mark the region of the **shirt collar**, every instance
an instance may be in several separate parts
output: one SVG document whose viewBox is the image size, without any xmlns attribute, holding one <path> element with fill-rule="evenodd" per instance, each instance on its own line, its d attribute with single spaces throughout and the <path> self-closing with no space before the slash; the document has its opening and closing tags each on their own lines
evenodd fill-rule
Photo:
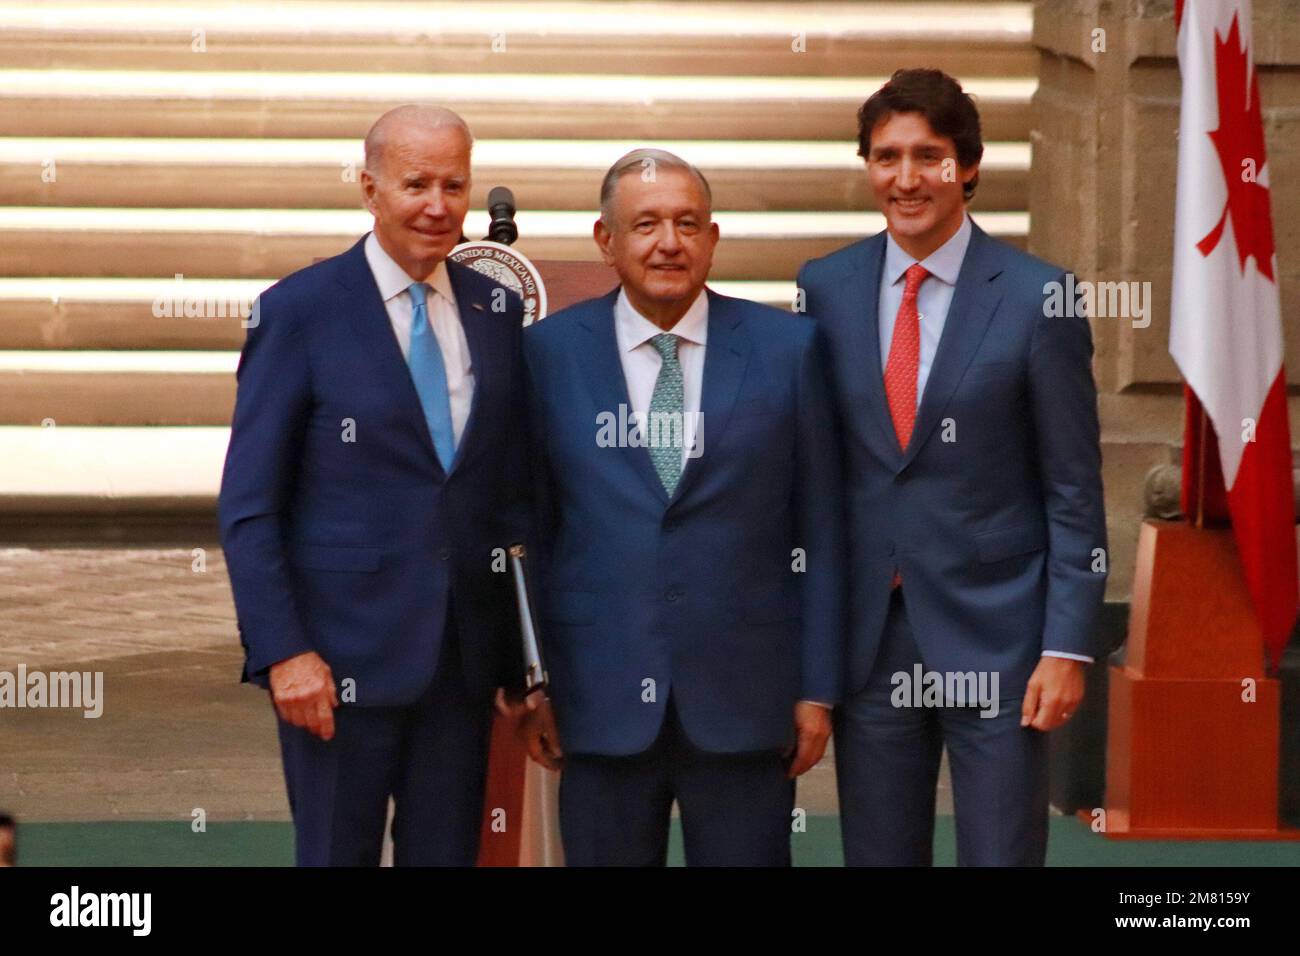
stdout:
<svg viewBox="0 0 1300 956">
<path fill-rule="evenodd" d="M 635 309 L 628 298 L 625 289 L 621 288 L 614 310 L 616 331 L 621 352 L 628 352 L 644 344 L 657 335 L 665 331 Z M 708 301 L 706 290 L 702 289 L 687 311 L 670 331 L 684 340 L 699 345 L 705 345 L 707 336 Z"/>
<path fill-rule="evenodd" d="M 407 290 L 414 281 L 388 254 L 379 243 L 372 231 L 367 237 L 364 247 L 365 256 L 373 274 L 382 299 L 387 302 Z M 433 272 L 424 282 L 451 303 L 455 303 L 446 262 L 440 261 Z"/>
<path fill-rule="evenodd" d="M 972 224 L 968 214 L 964 214 L 962 223 L 955 234 L 921 263 L 928 273 L 949 285 L 955 286 L 972 232 Z M 916 261 L 897 244 L 892 236 L 886 233 L 885 278 L 887 284 L 892 285 L 897 283 L 909 267 Z"/>
</svg>

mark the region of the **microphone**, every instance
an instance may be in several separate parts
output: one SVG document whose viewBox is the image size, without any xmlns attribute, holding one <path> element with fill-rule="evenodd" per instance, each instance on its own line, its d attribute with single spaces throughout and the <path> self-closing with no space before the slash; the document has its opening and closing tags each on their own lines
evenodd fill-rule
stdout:
<svg viewBox="0 0 1300 956">
<path fill-rule="evenodd" d="M 491 219 L 486 239 L 506 245 L 512 244 L 518 238 L 518 231 L 514 218 L 516 211 L 515 199 L 511 190 L 503 186 L 496 186 L 490 190 L 487 199 L 487 207 Z"/>
</svg>

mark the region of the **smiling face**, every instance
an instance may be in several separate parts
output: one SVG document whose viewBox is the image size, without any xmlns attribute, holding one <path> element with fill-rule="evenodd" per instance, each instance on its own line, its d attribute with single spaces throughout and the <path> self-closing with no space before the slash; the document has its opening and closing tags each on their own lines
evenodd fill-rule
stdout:
<svg viewBox="0 0 1300 956">
<path fill-rule="evenodd" d="M 469 207 L 470 179 L 470 145 L 463 132 L 455 126 L 432 127 L 416 123 L 400 123 L 389 131 L 375 169 L 363 169 L 361 179 L 366 206 L 375 218 L 374 231 L 381 246 L 412 279 L 423 282 L 461 239 L 463 222 Z"/>
<path fill-rule="evenodd" d="M 683 316 L 706 283 L 719 234 L 718 227 L 711 221 L 710 204 L 701 184 L 688 169 L 659 164 L 652 181 L 646 181 L 637 169 L 621 176 L 616 185 L 608 217 L 597 221 L 593 234 L 606 263 L 614 267 L 633 306 L 643 315 L 667 329 Z"/>
<path fill-rule="evenodd" d="M 962 222 L 965 208 L 963 186 L 978 173 L 978 163 L 964 168 L 958 164 L 956 147 L 952 138 L 936 134 L 922 113 L 889 113 L 872 128 L 866 163 L 870 184 L 891 236 L 909 255 L 918 260 L 924 259 L 955 234 Z"/>
</svg>

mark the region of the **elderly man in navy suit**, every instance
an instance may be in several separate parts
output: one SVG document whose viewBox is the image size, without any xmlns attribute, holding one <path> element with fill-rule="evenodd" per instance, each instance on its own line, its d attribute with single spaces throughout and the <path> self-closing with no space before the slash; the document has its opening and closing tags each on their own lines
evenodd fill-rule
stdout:
<svg viewBox="0 0 1300 956">
<path fill-rule="evenodd" d="M 381 116 L 366 138 L 366 166 L 360 179 L 375 229 L 346 252 L 296 272 L 263 293 L 241 357 L 236 405 L 219 503 L 220 526 L 246 658 L 245 679 L 270 689 L 277 719 L 299 865 L 378 865 L 390 796 L 395 804 L 392 836 L 395 863 L 471 865 L 476 861 L 493 690 L 505 679 L 517 628 L 505 575 L 492 572 L 493 550 L 520 538 L 518 481 L 526 472 L 515 404 L 522 383 L 521 302 L 482 275 L 444 260 L 459 238 L 469 202 L 471 137 L 462 119 L 446 109 L 403 105 Z"/>
<path fill-rule="evenodd" d="M 797 279 L 808 310 L 831 340 L 833 383 L 844 425 L 851 586 L 848 667 L 844 701 L 836 715 L 836 754 L 844 848 L 848 864 L 927 865 L 931 860 L 936 778 L 945 746 L 951 763 L 959 864 L 1042 865 L 1047 831 L 1047 732 L 1068 720 L 1082 697 L 1085 669 L 1096 653 L 1094 627 L 1104 592 L 1106 539 L 1100 473 L 1099 431 L 1088 319 L 1050 315 L 1044 297 L 1065 287 L 1064 271 L 985 235 L 964 208 L 976 187 L 982 148 L 978 112 L 956 81 L 936 70 L 899 70 L 859 111 L 859 146 L 887 231 L 805 265 Z"/>
<path fill-rule="evenodd" d="M 821 759 L 831 729 L 828 707 L 838 702 L 842 670 L 843 540 L 839 452 L 820 344 L 813 321 L 705 289 L 719 228 L 711 219 L 709 187 L 698 170 L 664 150 L 637 150 L 617 161 L 605 177 L 594 239 L 622 282 L 607 295 L 571 307 L 526 330 L 524 342 L 538 483 L 541 607 L 555 702 L 531 712 L 524 726 L 534 758 L 554 768 L 563 760 L 559 803 L 564 854 L 570 865 L 663 865 L 672 804 L 679 804 L 687 865 L 789 865 L 794 779 Z"/>
</svg>

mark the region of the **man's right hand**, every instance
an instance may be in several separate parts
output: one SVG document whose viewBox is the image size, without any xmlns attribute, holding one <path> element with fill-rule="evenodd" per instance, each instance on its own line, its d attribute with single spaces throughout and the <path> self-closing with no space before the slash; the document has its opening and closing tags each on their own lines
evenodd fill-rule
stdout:
<svg viewBox="0 0 1300 956">
<path fill-rule="evenodd" d="M 293 725 L 303 728 L 325 741 L 331 740 L 335 731 L 333 709 L 339 705 L 331 670 L 326 662 L 314 651 L 309 651 L 273 664 L 269 671 L 272 699 L 280 718 Z"/>
</svg>

